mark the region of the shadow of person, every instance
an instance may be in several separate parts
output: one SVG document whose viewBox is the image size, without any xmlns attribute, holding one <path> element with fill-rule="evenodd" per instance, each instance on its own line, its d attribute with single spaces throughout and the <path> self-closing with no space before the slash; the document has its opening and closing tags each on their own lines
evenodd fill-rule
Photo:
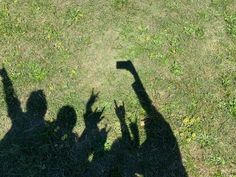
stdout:
<svg viewBox="0 0 236 177">
<path fill-rule="evenodd" d="M 137 164 L 136 163 L 137 159 L 136 158 L 136 151 L 138 147 L 139 143 L 139 141 L 138 130 L 135 121 L 134 123 L 133 121 L 128 128 L 128 126 L 125 119 L 126 118 L 126 114 L 124 102 L 123 101 L 122 105 L 118 105 L 116 100 L 114 100 L 114 103 L 115 107 L 114 107 L 117 118 L 119 119 L 121 132 L 121 137 L 117 138 L 113 143 L 110 150 L 112 165 L 111 170 L 110 168 L 109 176 L 114 177 L 129 177 L 134 176 L 135 170 Z M 129 131 L 129 128 L 130 127 L 131 132 L 133 135 L 133 139 Z"/>
<path fill-rule="evenodd" d="M 92 108 L 93 104 L 97 101 L 98 95 L 98 93 L 96 94 L 95 95 L 93 89 L 92 92 L 86 104 L 86 107 L 85 112 L 83 116 L 84 118 L 85 128 L 80 138 L 79 139 L 80 142 L 87 143 L 86 148 L 87 146 L 88 155 L 94 152 L 99 150 L 103 151 L 103 146 L 106 140 L 106 138 L 107 132 L 104 130 L 107 128 L 104 128 L 100 130 L 98 126 L 99 122 L 104 118 L 102 115 L 104 111 L 104 107 L 100 110 L 99 111 L 97 107 L 94 111 Z"/>
<path fill-rule="evenodd" d="M 50 132 L 51 137 L 50 144 L 52 144 L 50 151 L 51 158 L 49 158 L 47 164 L 49 170 L 42 175 L 46 176 L 52 174 L 55 176 L 87 176 L 94 176 L 89 174 L 93 173 L 93 171 L 90 167 L 92 162 L 95 161 L 104 155 L 104 145 L 106 141 L 107 135 L 106 127 L 99 130 L 98 124 L 103 118 L 102 113 L 103 115 L 104 108 L 99 111 L 97 107 L 94 111 L 92 108 L 98 97 L 98 94 L 95 94 L 93 90 L 86 104 L 85 112 L 83 116 L 85 125 L 85 129 L 79 138 L 74 132 L 73 134 L 73 129 L 77 121 L 77 116 L 75 111 L 73 107 L 69 106 L 64 106 L 59 110 L 56 121 L 52 123 L 53 127 L 51 134 Z"/>
<path fill-rule="evenodd" d="M 26 112 L 22 111 L 21 104 L 14 89 L 13 84 L 5 68 L 2 68 L 0 71 L 1 76 L 3 85 L 4 97 L 7 107 L 8 116 L 11 120 L 12 125 L 10 129 L 1 141 L 0 147 L 1 151 L 1 159 L 0 157 L 1 164 L 0 168 L 4 169 L 6 173 L 0 174 L 3 176 L 7 176 L 8 173 L 14 173 L 24 174 L 27 170 L 23 168 L 20 164 L 27 161 L 30 156 L 35 153 L 32 147 L 37 147 L 37 145 L 41 143 L 37 140 L 39 135 L 45 127 L 44 117 L 46 113 L 47 109 L 47 103 L 45 95 L 42 90 L 35 91 L 31 93 L 27 101 L 26 108 Z M 5 169 L 12 169 L 12 171 L 8 171 Z"/>
<path fill-rule="evenodd" d="M 41 90 L 35 91 L 31 93 L 27 102 L 26 107 L 26 112 L 23 112 L 22 107 L 21 109 L 21 104 L 17 96 L 12 83 L 5 68 L 1 69 L 0 74 L 2 78 L 3 88 L 4 90 L 5 100 L 7 107 L 8 115 L 11 120 L 12 124 L 11 128 L 4 138 L 4 140 L 8 140 L 10 141 L 19 137 L 27 134 L 32 135 L 31 131 L 39 128 L 44 126 L 44 117 L 46 113 L 47 109 L 47 104 L 46 97 L 43 91 Z M 21 137 L 24 138 L 19 141 L 23 143 L 26 139 L 25 137 Z"/>
<path fill-rule="evenodd" d="M 140 104 L 146 113 L 146 117 L 144 121 L 144 126 L 146 134 L 146 139 L 143 144 L 141 144 L 137 153 L 137 157 L 139 157 L 137 172 L 139 174 L 141 174 L 146 177 L 182 177 L 187 177 L 187 174 L 183 165 L 177 141 L 171 129 L 170 125 L 166 121 L 163 116 L 159 113 L 153 104 L 147 93 L 137 72 L 131 61 L 121 61 L 117 63 L 117 69 L 125 69 L 129 71 L 133 75 L 134 79 L 134 84 L 133 82 L 132 87 L 138 99 Z"/>
<path fill-rule="evenodd" d="M 31 93 L 26 104 L 26 111 L 24 112 L 21 107 L 21 104 L 14 89 L 13 84 L 5 68 L 2 68 L 0 72 L 2 80 L 4 93 L 4 97 L 7 107 L 8 116 L 11 119 L 12 125 L 10 129 L 3 138 L 0 143 L 0 176 L 8 177 L 9 176 L 81 176 L 87 170 L 90 163 L 89 157 L 93 155 L 92 161 L 96 159 L 104 154 L 104 144 L 106 140 L 108 131 L 104 128 L 100 130 L 97 125 L 102 119 L 104 108 L 100 111 L 97 109 L 93 110 L 92 107 L 99 95 L 92 93 L 86 105 L 86 111 L 84 115 L 85 129 L 80 138 L 72 132 L 77 120 L 76 112 L 72 106 L 63 106 L 58 112 L 56 120 L 53 122 L 48 122 L 44 120 L 47 109 L 47 103 L 45 95 L 42 90 L 35 91 Z"/>
<path fill-rule="evenodd" d="M 75 169 L 79 164 L 78 165 L 78 160 L 76 158 L 76 145 L 78 137 L 74 132 L 73 134 L 73 128 L 74 128 L 77 121 L 77 117 L 76 112 L 72 106 L 66 105 L 61 108 L 58 112 L 56 120 L 53 122 L 51 124 L 48 128 L 50 132 L 48 133 L 49 137 L 49 141 L 48 143 L 50 147 L 46 154 L 44 155 L 49 156 L 46 158 L 45 165 L 45 170 L 40 174 L 44 176 L 49 176 L 53 174 L 53 176 L 74 176 L 78 173 Z"/>
<path fill-rule="evenodd" d="M 87 164 L 83 166 L 87 166 L 84 170 L 83 176 L 85 177 L 89 177 L 91 176 L 95 177 L 97 176 L 101 176 L 106 169 L 107 168 L 106 164 L 107 160 L 105 160 L 107 156 L 104 145 L 107 139 L 107 135 L 109 131 L 106 126 L 104 128 L 100 129 L 99 129 L 98 125 L 100 121 L 104 118 L 102 115 L 104 111 L 104 107 L 100 110 L 99 111 L 97 107 L 94 111 L 92 108 L 95 102 L 97 101 L 99 93 L 94 94 L 94 90 L 92 90 L 92 92 L 86 104 L 86 107 L 84 115 L 85 128 L 78 142 L 81 147 L 82 154 L 84 155 L 83 159 L 87 159 L 86 163 Z M 88 159 L 91 158 L 90 160 Z"/>
</svg>

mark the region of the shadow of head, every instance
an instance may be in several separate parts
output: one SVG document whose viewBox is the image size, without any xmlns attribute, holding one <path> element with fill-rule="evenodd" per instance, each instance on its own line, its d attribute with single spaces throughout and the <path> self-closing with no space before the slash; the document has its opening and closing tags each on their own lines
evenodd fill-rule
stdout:
<svg viewBox="0 0 236 177">
<path fill-rule="evenodd" d="M 39 119 L 43 119 L 44 115 L 45 116 L 47 109 L 47 104 L 46 97 L 43 91 L 44 90 L 37 90 L 39 91 L 35 91 L 31 93 L 28 100 L 26 104 L 26 108 L 28 113 L 35 118 Z"/>
<path fill-rule="evenodd" d="M 74 127 L 76 123 L 77 119 L 77 116 L 75 111 L 73 107 L 69 106 L 63 106 L 59 111 L 57 117 L 56 124 L 59 128 L 62 131 L 71 132 Z"/>
</svg>

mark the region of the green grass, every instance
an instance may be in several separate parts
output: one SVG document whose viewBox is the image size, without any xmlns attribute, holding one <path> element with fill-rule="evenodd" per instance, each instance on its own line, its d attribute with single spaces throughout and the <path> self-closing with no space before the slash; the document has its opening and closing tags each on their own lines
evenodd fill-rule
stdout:
<svg viewBox="0 0 236 177">
<path fill-rule="evenodd" d="M 139 125 L 141 142 L 145 141 L 146 136 L 140 122 L 145 116 L 131 87 L 133 79 L 129 74 L 116 69 L 116 61 L 129 59 L 133 62 L 154 104 L 170 124 L 179 143 L 183 161 L 189 175 L 199 177 L 212 176 L 220 176 L 235 177 L 236 173 L 235 159 L 236 102 L 236 3 L 232 0 L 207 0 L 203 1 L 183 0 L 179 1 L 165 0 L 156 1 L 152 0 L 141 1 L 127 0 L 70 1 L 46 0 L 13 0 L 1 0 L 0 5 L 0 64 L 4 65 L 13 81 L 15 90 L 22 103 L 23 109 L 30 93 L 37 89 L 43 89 L 46 95 L 48 103 L 47 120 L 52 122 L 56 117 L 58 110 L 64 105 L 72 105 L 76 110 L 78 118 L 74 131 L 80 135 L 84 128 L 83 116 L 85 104 L 93 88 L 100 92 L 98 101 L 94 107 L 100 108 L 105 107 L 104 118 L 98 125 L 102 128 L 106 125 L 110 129 L 106 143 L 104 148 L 109 149 L 115 139 L 121 135 L 119 124 L 114 112 L 113 100 L 124 101 L 126 106 L 127 118 L 131 121 L 137 120 Z M 0 138 L 4 137 L 11 125 L 7 113 L 3 92 L 1 84 L 0 96 Z"/>
</svg>

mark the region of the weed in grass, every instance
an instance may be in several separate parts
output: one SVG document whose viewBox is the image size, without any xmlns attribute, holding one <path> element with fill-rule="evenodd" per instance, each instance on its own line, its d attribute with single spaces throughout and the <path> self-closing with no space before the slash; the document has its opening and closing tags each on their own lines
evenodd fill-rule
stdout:
<svg viewBox="0 0 236 177">
<path fill-rule="evenodd" d="M 236 49 L 233 45 L 232 47 L 228 47 L 228 49 L 226 53 L 227 57 L 226 55 L 226 59 L 230 60 L 231 61 L 236 62 Z"/>
<path fill-rule="evenodd" d="M 211 147 L 215 145 L 218 141 L 217 138 L 216 138 L 211 135 L 209 135 L 202 133 L 198 136 L 197 135 L 197 140 L 201 146 L 201 147 L 205 148 L 206 147 Z"/>
<path fill-rule="evenodd" d="M 44 39 L 50 42 L 50 41 L 59 40 L 61 36 L 60 31 L 53 25 L 49 23 L 48 23 L 44 25 L 43 28 L 42 27 Z"/>
<path fill-rule="evenodd" d="M 30 9 L 29 7 L 31 13 L 30 14 L 30 15 L 32 18 L 36 18 L 42 16 L 44 16 L 44 14 L 48 14 L 49 12 L 53 12 L 55 15 L 56 11 L 55 7 L 54 7 L 52 2 L 47 0 L 33 0 L 29 2 Z"/>
<path fill-rule="evenodd" d="M 216 170 L 218 171 L 214 173 L 213 176 L 214 177 L 227 177 L 220 171 L 222 170 Z M 234 175 L 233 177 L 235 177 Z"/>
<path fill-rule="evenodd" d="M 226 162 L 225 161 L 223 158 L 215 155 L 212 156 L 211 156 L 207 159 L 207 163 L 214 165 L 225 165 Z"/>
<path fill-rule="evenodd" d="M 197 13 L 199 19 L 200 18 L 201 20 L 208 21 L 210 20 L 210 14 L 209 16 L 208 12 L 204 11 L 201 11 Z"/>
<path fill-rule="evenodd" d="M 175 74 L 177 76 L 181 76 L 183 74 L 183 70 L 181 66 L 181 65 L 176 62 L 175 62 L 171 65 L 170 69 L 171 73 Z"/>
<path fill-rule="evenodd" d="M 196 108 L 198 103 L 198 100 L 194 98 L 193 98 L 188 106 L 188 112 L 192 114 L 194 114 L 196 112 Z"/>
<path fill-rule="evenodd" d="M 5 36 L 3 37 L 10 36 L 15 36 L 19 34 L 24 34 L 25 32 L 25 27 L 22 25 L 21 20 L 20 18 L 13 18 L 10 12 L 9 5 L 5 3 L 3 3 L 3 6 L 1 3 L 0 8 L 0 32 L 1 36 Z"/>
<path fill-rule="evenodd" d="M 130 0 L 128 0 L 113 0 L 113 6 L 116 7 L 114 8 L 119 10 L 125 7 L 125 5 L 126 7 L 129 1 Z"/>
<path fill-rule="evenodd" d="M 230 99 L 227 104 L 227 106 L 226 106 L 229 111 L 234 118 L 236 118 L 236 98 L 232 98 L 234 99 Z"/>
<path fill-rule="evenodd" d="M 228 74 L 226 74 L 222 76 L 221 79 L 221 84 L 222 84 L 224 88 L 226 88 L 232 84 L 232 81 Z"/>
<path fill-rule="evenodd" d="M 24 68 L 23 67 L 24 72 L 26 72 L 30 79 L 32 79 L 34 81 L 39 82 L 43 80 L 47 77 L 47 73 L 48 73 L 46 69 L 39 64 L 40 63 L 35 62 L 31 61 L 33 62 L 28 62 L 27 64 L 23 66 Z"/>
<path fill-rule="evenodd" d="M 226 72 L 228 73 L 224 73 L 221 77 L 221 83 L 225 91 L 225 96 L 224 94 L 225 100 L 221 102 L 220 107 L 222 107 L 226 109 L 235 119 L 236 117 L 236 101 L 234 92 L 235 88 L 236 78 L 235 72 Z"/>
<path fill-rule="evenodd" d="M 186 25 L 184 28 L 184 33 L 185 33 L 190 36 L 193 36 L 199 38 L 203 38 L 204 34 L 204 32 L 203 28 L 197 26 L 193 24 L 188 24 L 190 25 Z"/>
<path fill-rule="evenodd" d="M 157 33 L 151 31 L 148 26 L 143 26 L 141 25 L 135 30 L 128 28 L 124 28 L 124 29 L 121 33 L 122 36 L 125 41 L 129 40 L 128 44 L 129 44 L 128 48 L 125 52 L 121 54 L 121 57 L 128 58 L 138 58 L 143 57 L 159 61 L 162 63 L 167 64 L 170 60 L 171 57 L 178 52 L 180 52 L 180 43 L 179 36 L 169 34 L 166 30 L 162 30 Z"/>
<path fill-rule="evenodd" d="M 235 40 L 236 36 L 236 13 L 231 15 L 226 15 L 225 18 L 225 20 L 227 24 L 226 28 L 229 35 L 233 37 Z"/>
<path fill-rule="evenodd" d="M 79 22 L 83 16 L 83 14 L 80 7 L 69 7 L 71 8 L 67 9 L 64 19 L 65 19 L 65 23 L 69 26 L 70 26 Z"/>
<path fill-rule="evenodd" d="M 180 136 L 181 140 L 188 143 L 194 140 L 195 140 L 198 135 L 197 134 L 198 127 L 200 123 L 200 118 L 198 117 L 184 117 L 182 121 L 182 125 L 181 125 L 176 133 Z"/>
<path fill-rule="evenodd" d="M 87 45 L 91 44 L 92 39 L 91 38 L 90 36 L 78 36 L 80 37 L 76 38 L 76 45 L 80 48 L 85 46 L 89 46 Z"/>
<path fill-rule="evenodd" d="M 170 43 L 169 51 L 173 54 L 174 54 L 181 51 L 181 44 L 180 37 L 178 35 L 174 35 L 170 40 L 169 45 Z"/>
<path fill-rule="evenodd" d="M 167 1 L 166 6 L 168 9 L 174 10 L 178 10 L 179 8 L 179 3 L 175 1 Z"/>
</svg>

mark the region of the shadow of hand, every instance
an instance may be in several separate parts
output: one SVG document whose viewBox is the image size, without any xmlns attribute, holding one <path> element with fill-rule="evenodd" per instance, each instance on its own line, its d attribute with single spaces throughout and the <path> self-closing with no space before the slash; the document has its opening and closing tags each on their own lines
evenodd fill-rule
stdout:
<svg viewBox="0 0 236 177">
<path fill-rule="evenodd" d="M 114 100 L 115 108 L 114 107 L 115 111 L 115 112 L 120 121 L 124 120 L 125 118 L 126 111 L 125 110 L 124 102 L 121 103 L 123 104 L 118 106 L 116 100 Z"/>
<path fill-rule="evenodd" d="M 107 125 L 105 125 L 105 127 L 100 130 L 101 140 L 100 141 L 102 142 L 99 142 L 103 145 L 104 145 L 107 139 L 107 136 L 110 130 L 110 129 L 111 128 L 107 129 Z"/>
<path fill-rule="evenodd" d="M 133 136 L 133 140 L 132 145 L 136 148 L 138 148 L 140 143 L 139 131 L 137 122 L 137 118 L 136 117 L 135 121 L 130 121 L 131 123 L 129 125 L 131 132 Z"/>
<path fill-rule="evenodd" d="M 87 110 L 91 110 L 92 105 L 96 102 L 97 98 L 98 98 L 99 92 L 95 94 L 94 93 L 94 89 L 92 89 L 92 93 L 91 93 L 90 97 L 87 102 L 86 107 Z"/>
<path fill-rule="evenodd" d="M 105 107 L 103 107 L 102 110 L 98 110 L 98 108 L 96 108 L 89 118 L 93 119 L 90 121 L 93 121 L 95 125 L 96 124 L 97 124 L 105 117 L 103 116 L 102 115 L 104 111 Z"/>
<path fill-rule="evenodd" d="M 95 95 L 94 91 L 93 89 L 89 99 L 88 100 L 86 106 L 86 113 L 84 115 L 84 120 L 87 127 L 97 127 L 97 125 L 103 118 L 102 114 L 103 114 L 105 107 L 100 110 L 97 108 L 94 110 L 92 110 L 92 107 L 93 105 L 96 101 L 98 97 L 99 92 L 98 94 L 97 92 Z"/>
</svg>

